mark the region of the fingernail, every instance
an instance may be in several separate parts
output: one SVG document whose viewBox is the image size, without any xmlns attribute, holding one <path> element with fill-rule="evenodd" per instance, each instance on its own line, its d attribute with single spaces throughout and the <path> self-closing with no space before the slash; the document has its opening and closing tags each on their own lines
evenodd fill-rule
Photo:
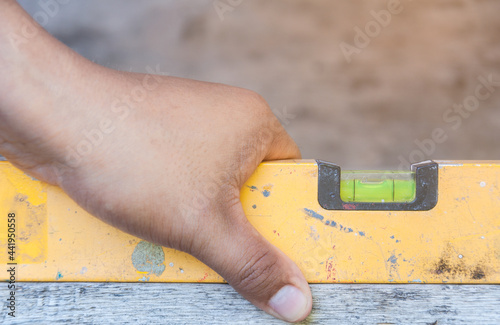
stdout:
<svg viewBox="0 0 500 325">
<path fill-rule="evenodd" d="M 291 285 L 287 285 L 283 287 L 270 299 L 269 304 L 271 308 L 285 320 L 289 322 L 293 322 L 299 320 L 303 316 L 306 311 L 307 305 L 307 299 L 303 293 L 297 288 Z"/>
</svg>

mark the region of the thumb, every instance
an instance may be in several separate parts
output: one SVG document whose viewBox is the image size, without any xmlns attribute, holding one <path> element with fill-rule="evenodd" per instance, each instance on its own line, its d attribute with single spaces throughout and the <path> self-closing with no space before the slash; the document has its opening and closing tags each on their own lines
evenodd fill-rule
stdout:
<svg viewBox="0 0 500 325">
<path fill-rule="evenodd" d="M 230 209 L 229 214 L 222 217 L 225 221 L 226 227 L 215 232 L 219 236 L 213 236 L 203 255 L 203 261 L 217 272 L 240 294 L 256 306 L 273 316 L 289 322 L 296 322 L 305 319 L 310 313 L 312 306 L 312 298 L 309 286 L 302 273 L 293 261 L 277 248 L 269 243 L 248 221 L 245 216 L 240 201 Z"/>
</svg>

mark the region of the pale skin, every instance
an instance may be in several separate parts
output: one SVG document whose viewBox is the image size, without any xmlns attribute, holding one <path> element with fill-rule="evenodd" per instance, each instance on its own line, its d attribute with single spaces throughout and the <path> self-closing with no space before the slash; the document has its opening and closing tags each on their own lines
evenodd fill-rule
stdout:
<svg viewBox="0 0 500 325">
<path fill-rule="evenodd" d="M 154 243 L 184 251 L 198 258 L 217 272 L 246 299 L 273 316 L 292 322 L 303 320 L 311 312 L 312 302 L 310 289 L 302 273 L 293 261 L 263 238 L 249 223 L 243 211 L 239 196 L 241 187 L 263 160 L 300 158 L 298 147 L 280 124 L 265 101 L 254 92 L 225 85 L 164 76 L 153 76 L 115 71 L 90 62 L 56 40 L 33 21 L 14 0 L 0 0 L 0 154 L 21 169 L 39 179 L 62 188 L 73 200 L 96 217 L 124 231 Z M 101 133 L 91 147 L 81 145 L 87 134 Z"/>
</svg>

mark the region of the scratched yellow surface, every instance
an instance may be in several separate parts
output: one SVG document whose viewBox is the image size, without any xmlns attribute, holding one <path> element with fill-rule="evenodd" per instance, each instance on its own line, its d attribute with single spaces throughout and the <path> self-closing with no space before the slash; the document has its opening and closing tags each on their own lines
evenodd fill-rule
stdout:
<svg viewBox="0 0 500 325">
<path fill-rule="evenodd" d="M 500 161 L 439 161 L 439 197 L 437 206 L 429 211 L 330 211 L 322 209 L 317 202 L 317 166 L 314 160 L 263 162 L 243 188 L 241 196 L 246 214 L 253 225 L 270 241 L 293 259 L 311 283 L 500 283 Z M 25 281 L 141 281 L 164 282 L 222 282 L 222 278 L 202 263 L 184 253 L 150 244 L 111 227 L 83 211 L 59 189 L 32 179 L 6 162 L 0 162 L 0 221 L 0 251 L 0 264 L 7 263 L 7 213 L 16 212 L 18 280 Z"/>
</svg>

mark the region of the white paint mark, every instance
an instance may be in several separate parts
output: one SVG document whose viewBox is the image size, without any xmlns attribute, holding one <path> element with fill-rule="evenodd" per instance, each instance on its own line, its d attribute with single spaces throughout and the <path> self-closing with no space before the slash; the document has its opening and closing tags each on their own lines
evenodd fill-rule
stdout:
<svg viewBox="0 0 500 325">
<path fill-rule="evenodd" d="M 481 239 L 485 239 L 485 237 L 483 236 L 481 236 Z"/>
<path fill-rule="evenodd" d="M 481 187 L 485 187 L 486 186 L 486 182 L 482 181 L 481 180 L 480 185 Z"/>
<path fill-rule="evenodd" d="M 463 257 L 464 256 L 460 254 L 459 256 L 458 254 L 459 259 L 462 259 Z"/>
<path fill-rule="evenodd" d="M 170 262 L 169 265 L 171 267 L 175 266 L 174 265 L 174 263 Z"/>
</svg>

